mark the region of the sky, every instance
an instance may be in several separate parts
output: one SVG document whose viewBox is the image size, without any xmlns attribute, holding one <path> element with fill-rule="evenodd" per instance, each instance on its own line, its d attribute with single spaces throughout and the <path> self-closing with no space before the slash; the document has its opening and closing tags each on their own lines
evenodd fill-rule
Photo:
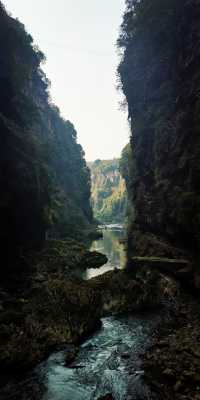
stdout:
<svg viewBox="0 0 200 400">
<path fill-rule="evenodd" d="M 117 84 L 116 71 L 119 60 L 117 53 L 116 44 L 123 13 L 125 0 L 4 0 L 3 2 L 9 12 L 23 22 L 27 30 L 33 37 L 35 42 L 45 54 L 47 59 L 43 68 L 51 84 L 50 93 L 53 101 L 60 109 L 62 116 L 73 123 L 78 133 L 78 142 L 83 146 L 88 162 L 97 159 L 108 159 L 120 156 L 122 150 L 129 140 L 129 134 L 127 118 L 127 114 L 120 109 L 120 102 L 124 99 L 116 88 Z"/>
</svg>

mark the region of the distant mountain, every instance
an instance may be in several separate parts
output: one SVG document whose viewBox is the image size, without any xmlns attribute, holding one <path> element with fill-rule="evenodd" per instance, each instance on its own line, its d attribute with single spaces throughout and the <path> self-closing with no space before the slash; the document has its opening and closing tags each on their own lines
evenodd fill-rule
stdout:
<svg viewBox="0 0 200 400">
<path fill-rule="evenodd" d="M 126 204 L 127 200 L 125 182 L 121 175 L 119 171 L 119 159 L 115 159 L 111 160 L 97 160 L 88 164 L 91 171 L 92 187 L 92 202 L 94 213 L 94 217 L 103 223 L 114 223 L 123 222 L 125 216 Z"/>
</svg>

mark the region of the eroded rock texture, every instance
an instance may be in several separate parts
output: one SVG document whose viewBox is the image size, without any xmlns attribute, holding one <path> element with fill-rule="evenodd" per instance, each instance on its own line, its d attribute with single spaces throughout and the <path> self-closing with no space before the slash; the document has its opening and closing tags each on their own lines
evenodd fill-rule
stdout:
<svg viewBox="0 0 200 400">
<path fill-rule="evenodd" d="M 135 209 L 135 220 L 130 229 L 130 243 L 133 248 L 133 232 L 136 228 L 144 234 L 149 233 L 165 239 L 176 247 L 186 249 L 193 252 L 198 252 L 200 245 L 199 229 L 200 215 L 200 166 L 199 162 L 200 152 L 200 72 L 199 68 L 200 48 L 200 2 L 196 0 L 165 0 L 161 1 L 153 0 L 143 0 L 139 2 L 129 0 L 123 22 L 121 33 L 118 44 L 124 52 L 119 68 L 123 91 L 126 97 L 131 125 L 131 145 L 133 162 L 130 167 L 129 176 L 129 186 L 130 196 Z M 148 246 L 151 254 L 170 255 L 169 247 L 167 252 L 160 250 L 157 242 L 152 252 L 152 246 Z M 139 254 L 145 244 L 137 239 Z"/>
</svg>

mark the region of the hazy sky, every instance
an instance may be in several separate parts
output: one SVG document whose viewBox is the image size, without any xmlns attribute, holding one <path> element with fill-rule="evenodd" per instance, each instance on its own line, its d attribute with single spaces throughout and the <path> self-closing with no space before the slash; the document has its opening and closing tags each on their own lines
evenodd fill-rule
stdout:
<svg viewBox="0 0 200 400">
<path fill-rule="evenodd" d="M 51 82 L 51 95 L 54 102 L 60 109 L 63 116 L 74 124 L 78 134 L 78 140 L 84 148 L 87 160 L 93 160 L 99 158 L 107 159 L 119 156 L 123 147 L 128 141 L 128 127 L 126 114 L 119 110 L 119 104 L 121 96 L 116 89 L 116 69 L 118 62 L 117 52 L 115 46 L 124 9 L 124 0 L 2 0 L 8 11 L 23 22 L 27 29 L 46 56 L 47 60 L 44 69 Z"/>
</svg>

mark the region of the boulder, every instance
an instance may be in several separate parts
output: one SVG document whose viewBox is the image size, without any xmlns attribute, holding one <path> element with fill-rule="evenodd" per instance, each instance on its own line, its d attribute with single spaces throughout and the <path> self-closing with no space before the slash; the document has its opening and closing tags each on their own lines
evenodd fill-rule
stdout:
<svg viewBox="0 0 200 400">
<path fill-rule="evenodd" d="M 101 301 L 101 315 L 103 316 L 111 313 L 119 313 L 137 311 L 146 308 L 151 308 L 157 305 L 160 300 L 159 297 L 159 289 L 157 280 L 153 280 L 148 277 L 147 280 L 142 280 L 138 281 L 124 270 L 119 270 L 115 271 L 110 271 L 104 274 L 91 279 L 86 283 L 95 290 L 95 294 L 99 293 Z"/>
<path fill-rule="evenodd" d="M 67 366 L 72 363 L 75 359 L 78 353 L 78 347 L 72 345 L 68 345 L 66 348 L 65 362 L 65 366 Z"/>
<path fill-rule="evenodd" d="M 101 253 L 94 251 L 93 252 L 87 251 L 82 259 L 81 264 L 81 265 L 83 269 L 92 268 L 98 268 L 107 263 L 108 261 L 108 260 L 107 256 Z"/>
</svg>

